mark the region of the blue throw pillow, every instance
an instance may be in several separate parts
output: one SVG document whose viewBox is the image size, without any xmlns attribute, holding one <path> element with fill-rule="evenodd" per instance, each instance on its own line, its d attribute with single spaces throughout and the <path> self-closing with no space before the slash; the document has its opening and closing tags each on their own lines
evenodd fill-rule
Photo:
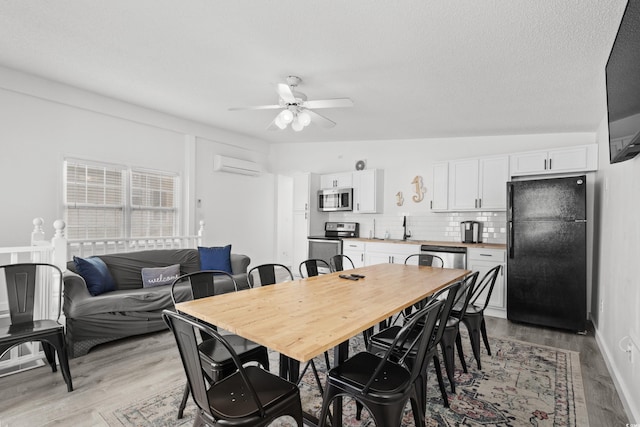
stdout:
<svg viewBox="0 0 640 427">
<path fill-rule="evenodd" d="M 200 266 L 201 270 L 220 270 L 232 274 L 230 257 L 231 249 L 231 244 L 223 247 L 198 247 L 200 259 Z"/>
<path fill-rule="evenodd" d="M 165 267 L 147 268 L 142 268 L 141 272 L 143 284 L 143 288 L 160 286 L 172 284 L 180 275 L 180 264 L 176 264 Z"/>
<path fill-rule="evenodd" d="M 76 270 L 80 276 L 82 276 L 86 283 L 89 292 L 92 296 L 96 296 L 106 292 L 115 290 L 115 282 L 103 260 L 98 257 L 92 257 L 84 259 L 74 256 L 73 259 Z"/>
</svg>

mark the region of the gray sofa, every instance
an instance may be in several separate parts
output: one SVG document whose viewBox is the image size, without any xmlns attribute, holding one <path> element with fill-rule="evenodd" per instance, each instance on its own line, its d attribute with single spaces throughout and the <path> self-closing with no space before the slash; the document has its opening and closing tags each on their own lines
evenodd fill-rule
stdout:
<svg viewBox="0 0 640 427">
<path fill-rule="evenodd" d="M 64 292 L 63 311 L 66 318 L 66 333 L 69 357 L 77 357 L 88 353 L 91 348 L 99 344 L 122 338 L 167 329 L 161 317 L 161 310 L 174 307 L 171 297 L 171 286 L 167 285 L 148 288 L 143 288 L 141 273 L 143 267 L 163 267 L 180 263 L 180 275 L 201 270 L 198 249 L 165 249 L 113 254 L 98 256 L 105 262 L 116 284 L 116 290 L 93 296 L 89 292 L 83 278 L 76 273 L 74 261 L 67 262 L 68 271 L 64 275 Z M 231 264 L 233 275 L 240 289 L 248 289 L 247 272 L 250 259 L 247 255 L 231 254 Z M 177 301 L 190 299 L 188 284 L 176 286 Z M 233 291 L 233 284 L 225 277 L 216 292 L 223 293 Z"/>
</svg>

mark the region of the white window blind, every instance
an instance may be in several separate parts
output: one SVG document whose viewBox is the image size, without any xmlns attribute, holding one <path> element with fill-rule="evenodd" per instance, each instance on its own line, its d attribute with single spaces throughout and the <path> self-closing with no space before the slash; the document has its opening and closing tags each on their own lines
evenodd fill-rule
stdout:
<svg viewBox="0 0 640 427">
<path fill-rule="evenodd" d="M 178 214 L 176 201 L 178 185 L 178 176 L 157 172 L 151 172 L 135 170 L 131 174 L 131 237 L 147 237 L 174 236 L 177 229 L 177 220 Z"/>
<path fill-rule="evenodd" d="M 66 160 L 64 168 L 64 190 L 65 220 L 67 224 L 67 237 L 71 239 L 94 239 L 164 237 L 175 236 L 179 226 L 179 177 L 174 173 L 131 169 L 124 166 L 92 163 L 80 160 Z"/>
<path fill-rule="evenodd" d="M 71 239 L 98 239 L 123 237 L 125 233 L 124 221 L 125 205 L 125 169 L 117 166 L 95 165 L 85 164 L 73 161 L 65 161 L 65 220 L 67 224 L 67 237 Z"/>
</svg>

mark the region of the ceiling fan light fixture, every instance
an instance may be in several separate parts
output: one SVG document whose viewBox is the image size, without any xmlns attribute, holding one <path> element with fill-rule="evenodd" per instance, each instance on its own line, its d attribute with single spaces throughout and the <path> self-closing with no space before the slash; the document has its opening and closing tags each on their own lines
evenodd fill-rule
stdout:
<svg viewBox="0 0 640 427">
<path fill-rule="evenodd" d="M 281 116 L 279 113 L 275 118 L 274 123 L 279 129 L 283 130 L 286 128 L 287 124 L 282 121 Z"/>
<path fill-rule="evenodd" d="M 300 114 L 299 112 L 297 118 L 300 123 L 301 123 L 303 127 L 305 127 L 309 125 L 311 121 L 311 118 L 309 114 L 305 111 L 301 111 Z"/>
<path fill-rule="evenodd" d="M 289 109 L 285 109 L 279 113 L 278 117 L 280 120 L 285 126 L 293 121 L 294 117 L 294 115 Z"/>
<path fill-rule="evenodd" d="M 291 123 L 291 127 L 294 131 L 298 132 L 302 130 L 303 130 L 304 126 L 300 121 L 299 118 L 297 118 Z"/>
</svg>

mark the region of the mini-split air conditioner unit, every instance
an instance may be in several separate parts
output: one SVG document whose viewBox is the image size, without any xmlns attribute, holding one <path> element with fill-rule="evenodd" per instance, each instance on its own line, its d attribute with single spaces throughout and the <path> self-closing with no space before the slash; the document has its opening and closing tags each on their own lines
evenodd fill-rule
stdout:
<svg viewBox="0 0 640 427">
<path fill-rule="evenodd" d="M 215 155 L 214 160 L 214 170 L 217 171 L 246 175 L 255 176 L 259 175 L 262 171 L 260 164 L 250 161 L 219 155 Z"/>
</svg>

